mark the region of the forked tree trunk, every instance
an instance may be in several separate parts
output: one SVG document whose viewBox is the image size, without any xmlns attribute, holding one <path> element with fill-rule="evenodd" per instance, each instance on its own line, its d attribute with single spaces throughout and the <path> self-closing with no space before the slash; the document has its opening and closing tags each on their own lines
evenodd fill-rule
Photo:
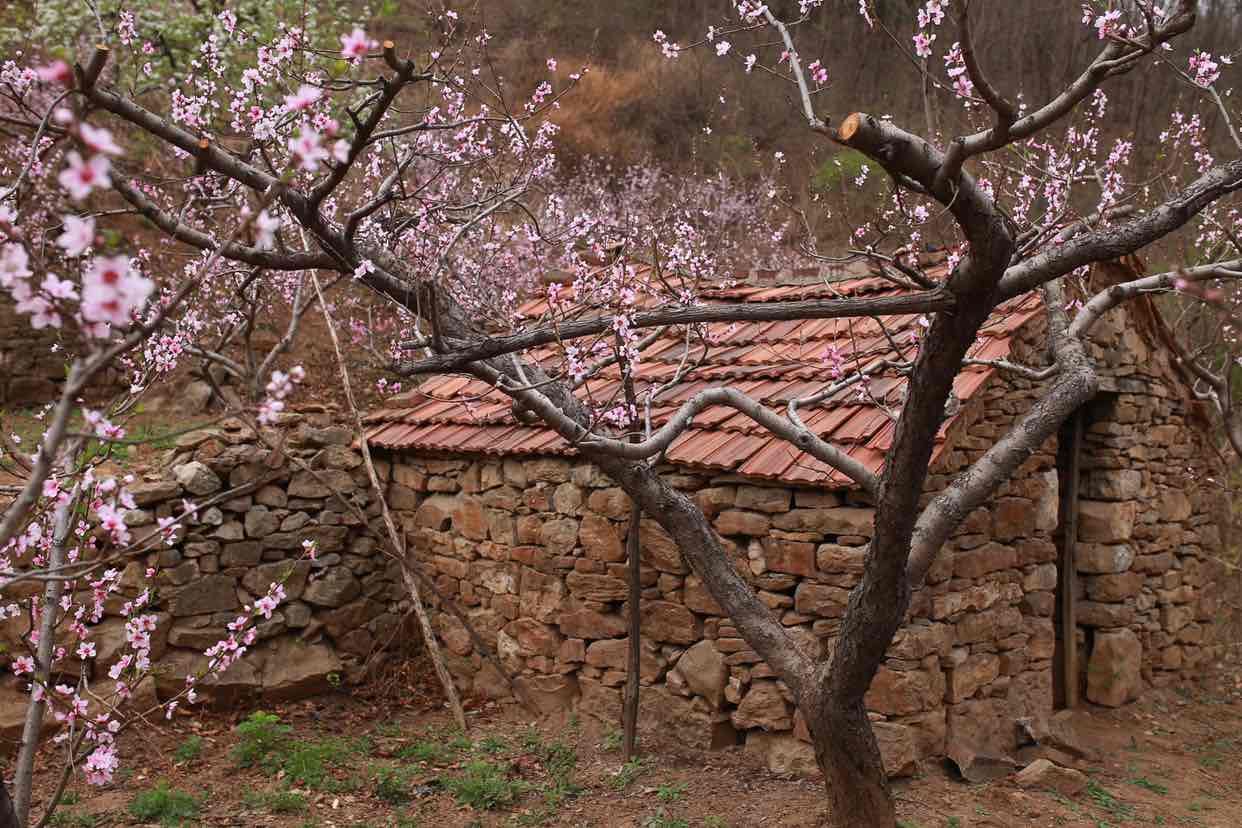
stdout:
<svg viewBox="0 0 1242 828">
<path fill-rule="evenodd" d="M 828 824 L 834 828 L 896 828 L 895 809 L 881 753 L 865 706 L 865 696 L 909 607 L 911 592 L 907 581 L 894 571 L 903 566 L 907 555 L 890 552 L 896 547 L 874 540 L 862 581 L 852 595 L 837 643 L 828 661 L 818 663 L 799 703 L 812 737 L 818 766 L 823 773 L 831 810 Z M 894 529 L 893 522 L 881 519 L 877 521 L 877 536 Z"/>
</svg>

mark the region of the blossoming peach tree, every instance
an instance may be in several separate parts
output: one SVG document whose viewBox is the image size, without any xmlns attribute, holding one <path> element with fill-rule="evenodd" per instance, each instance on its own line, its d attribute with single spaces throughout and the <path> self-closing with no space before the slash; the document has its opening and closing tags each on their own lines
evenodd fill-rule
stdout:
<svg viewBox="0 0 1242 828">
<path fill-rule="evenodd" d="M 955 133 L 918 135 L 887 118 L 856 112 L 835 123 L 823 113 L 828 101 L 850 94 L 835 79 L 832 55 L 802 56 L 795 43 L 799 24 L 824 11 L 819 0 L 800 0 L 785 19 L 767 4 L 723 3 L 721 23 L 685 46 L 657 30 L 654 41 L 671 61 L 692 47 L 786 85 L 806 120 L 806 140 L 834 141 L 865 155 L 892 189 L 849 241 L 905 291 L 897 298 L 847 297 L 726 307 L 709 300 L 729 258 L 778 256 L 791 227 L 743 198 L 704 186 L 680 190 L 652 173 L 600 187 L 559 173 L 554 149 L 556 104 L 581 76 L 550 58 L 535 89 L 514 89 L 487 58 L 490 35 L 445 7 L 428 9 L 417 43 L 381 42 L 360 27 L 318 37 L 292 23 L 263 38 L 226 9 L 173 83 L 153 86 L 142 79 L 153 46 L 140 18 L 129 17 L 74 60 L 7 61 L 0 70 L 4 125 L 0 172 L 0 283 L 35 329 L 57 328 L 70 366 L 62 395 L 44 414 L 45 432 L 31 453 L 11 445 L 4 459 L 19 482 L 0 522 L 6 616 L 25 620 L 24 651 L 12 664 L 31 689 L 29 717 L 13 781 L 15 818 L 24 825 L 47 823 L 56 795 L 37 823 L 29 817 L 36 751 L 46 708 L 59 720 L 60 785 L 79 769 L 92 784 L 108 781 L 119 763 L 116 733 L 149 721 L 129 698 L 151 667 L 149 637 L 159 572 L 148 568 L 136 597 L 119 603 L 127 621 L 126 652 L 105 678 L 91 674 L 92 626 L 119 591 L 123 565 L 176 536 L 204 503 L 191 503 L 140 538 L 125 525 L 129 480 L 106 472 L 109 448 L 125 440 L 122 419 L 188 355 L 228 367 L 230 358 L 208 344 L 246 326 L 235 297 L 278 296 L 296 319 L 318 300 L 321 273 L 330 291 L 365 291 L 387 303 L 396 321 L 368 351 L 388 359 L 394 382 L 440 371 L 481 377 L 577 447 L 667 531 L 741 633 L 788 687 L 811 732 L 836 825 L 895 825 L 894 807 L 862 699 L 911 600 L 945 540 L 1098 386 L 1083 338 L 1102 313 L 1136 296 L 1176 292 L 1190 307 L 1228 307 L 1225 284 L 1242 273 L 1238 212 L 1228 200 L 1242 185 L 1242 166 L 1228 90 L 1219 87 L 1232 56 L 1176 51 L 1196 19 L 1191 0 L 1085 4 L 1079 12 L 1099 52 L 1059 95 L 1033 103 L 993 86 L 975 54 L 970 27 L 976 14 L 1006 15 L 1003 5 L 976 12 L 966 0 L 927 0 L 912 20 L 884 20 L 863 0 L 858 11 L 908 59 L 911 81 L 958 108 Z M 734 569 L 704 513 L 662 476 L 657 463 L 666 449 L 706 405 L 728 405 L 856 481 L 876 502 L 874 537 L 835 646 L 826 658 L 804 651 Z M 922 313 L 922 333 L 880 367 L 908 382 L 883 472 L 875 475 L 803 425 L 797 413 L 845 387 L 866 394 L 878 371 L 825 353 L 810 363 L 824 387 L 780 416 L 721 380 L 657 423 L 644 414 L 667 385 L 638 385 L 645 346 L 669 330 L 711 348 L 710 323 L 868 317 Z M 1055 359 L 1048 369 L 1003 366 L 1044 380 L 1043 397 L 979 461 L 925 506 L 920 499 L 946 401 L 979 328 L 1001 301 L 1041 290 Z M 1108 78 L 1130 71 L 1175 72 L 1204 106 L 1173 117 L 1167 133 L 1168 164 L 1158 177 L 1130 167 L 1131 145 L 1106 139 Z M 1203 394 L 1236 435 L 1236 329 L 1226 320 L 1222 342 L 1182 350 Z M 1189 233 L 1192 256 L 1169 271 L 1088 292 L 1085 270 L 1180 233 Z M 282 596 L 278 583 L 248 606 L 178 697 L 158 703 L 162 716 L 195 699 L 196 687 L 239 658 Z M 276 423 L 301 369 L 276 370 L 279 348 L 250 370 L 256 426 Z M 124 370 L 129 386 L 106 406 L 86 411 L 78 401 L 93 379 L 109 367 Z M 932 232 L 951 242 L 947 276 L 924 271 L 917 252 Z M 616 368 L 628 379 L 625 399 L 591 398 L 589 379 Z M 645 181 L 663 181 L 664 208 L 644 211 Z M 513 309 L 530 296 L 546 298 L 547 313 L 523 319 Z M 636 269 L 619 253 L 655 259 L 658 268 Z M 776 183 L 764 181 L 765 203 L 782 203 Z M 1204 112 L 1224 126 L 1208 131 Z"/>
</svg>

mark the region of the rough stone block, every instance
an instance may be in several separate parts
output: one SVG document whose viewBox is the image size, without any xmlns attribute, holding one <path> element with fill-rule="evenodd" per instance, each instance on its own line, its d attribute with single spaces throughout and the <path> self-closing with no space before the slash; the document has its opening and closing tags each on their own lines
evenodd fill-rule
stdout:
<svg viewBox="0 0 1242 828">
<path fill-rule="evenodd" d="M 701 627 L 693 614 L 681 604 L 668 601 L 644 601 L 641 606 L 642 629 L 645 635 L 650 636 L 653 640 L 678 644 L 692 644 L 701 638 Z"/>
<path fill-rule="evenodd" d="M 1087 698 L 1092 702 L 1106 706 L 1117 707 L 1139 696 L 1142 688 L 1141 668 L 1142 662 L 1142 645 L 1137 636 L 1129 629 L 1101 630 L 1096 632 L 1087 670 Z"/>
<path fill-rule="evenodd" d="M 1082 500 L 1079 509 L 1079 540 L 1086 543 L 1096 543 L 1113 544 L 1129 540 L 1133 535 L 1137 511 L 1136 505 L 1133 501 L 1113 502 Z"/>
<path fill-rule="evenodd" d="M 1134 548 L 1127 544 L 1108 545 L 1104 544 L 1082 544 L 1075 547 L 1075 565 L 1079 573 L 1096 574 L 1120 573 L 1129 570 L 1135 561 Z"/>
</svg>

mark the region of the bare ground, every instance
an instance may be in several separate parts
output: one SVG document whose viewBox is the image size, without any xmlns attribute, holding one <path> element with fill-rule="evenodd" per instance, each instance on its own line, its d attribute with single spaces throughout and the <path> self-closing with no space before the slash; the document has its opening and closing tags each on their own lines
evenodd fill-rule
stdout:
<svg viewBox="0 0 1242 828">
<path fill-rule="evenodd" d="M 564 716 L 535 723 L 515 705 L 483 705 L 471 710 L 468 738 L 455 733 L 424 668 L 415 662 L 363 692 L 346 692 L 269 710 L 293 729 L 265 754 L 259 740 L 238 735 L 242 714 L 187 712 L 149 734 L 128 733 L 122 738 L 127 766 L 116 785 L 93 790 L 76 781 L 54 825 L 81 827 L 119 825 L 308 826 L 619 826 L 623 828 L 699 828 L 821 825 L 826 812 L 819 784 L 769 773 L 742 747 L 711 753 L 687 749 L 648 729 L 641 743 L 642 761 L 622 770 L 614 729 L 593 721 Z M 1092 779 L 1087 790 L 1071 799 L 1053 793 L 1019 789 L 1012 779 L 968 786 L 940 764 L 929 764 L 917 778 L 898 783 L 899 813 L 906 828 L 1005 828 L 1012 826 L 1078 826 L 1177 825 L 1233 828 L 1242 824 L 1242 670 L 1236 662 L 1201 684 L 1148 692 L 1142 701 L 1119 710 L 1093 709 L 1085 720 L 1088 737 L 1106 758 L 1084 769 Z M 250 767 L 239 766 L 238 745 L 260 746 Z M 176 791 L 193 799 L 176 817 Z M 174 794 L 148 793 L 163 782 Z M 52 783 L 44 774 L 42 796 Z M 43 759 L 54 762 L 53 747 Z"/>
</svg>

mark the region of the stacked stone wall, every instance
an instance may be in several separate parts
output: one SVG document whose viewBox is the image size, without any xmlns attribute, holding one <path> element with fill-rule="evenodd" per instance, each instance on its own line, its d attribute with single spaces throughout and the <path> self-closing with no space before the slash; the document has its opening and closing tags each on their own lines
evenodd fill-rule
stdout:
<svg viewBox="0 0 1242 828">
<path fill-rule="evenodd" d="M 193 517 L 177 526 L 170 545 L 156 539 L 146 552 L 125 564 L 119 593 L 106 602 L 106 617 L 90 631 L 98 653 L 87 665 L 65 662 L 57 666 L 75 676 L 83 666 L 95 680 L 106 681 L 108 669 L 125 651 L 123 605 L 153 584 L 158 625 L 151 636 L 155 694 L 163 701 L 182 691 L 186 674 L 200 672 L 207 660 L 202 651 L 228 636 L 227 625 L 277 581 L 283 583 L 288 599 L 257 626 L 257 641 L 244 658 L 203 689 L 208 702 L 232 704 L 303 697 L 363 679 L 365 662 L 388 644 L 401 643 L 402 619 L 407 607 L 397 565 L 384 556 L 360 519 L 331 492 L 338 490 L 378 525 L 378 510 L 349 429 L 306 422 L 289 430 L 287 442 L 275 430 L 268 437 L 284 446 L 274 453 L 257 442 L 253 433 L 235 421 L 232 426 L 198 431 L 180 437 L 165 472 L 130 484 L 137 508 L 124 514 L 135 540 L 156 532 L 158 519 L 182 515 L 186 498 L 201 506 Z M 10 619 L 0 631 L 9 655 L 22 651 L 15 637 L 25 631 L 23 619 Z M 297 468 L 289 457 L 304 459 L 322 478 Z M 313 540 L 318 551 L 313 560 L 306 558 L 303 541 Z M 6 689 L 17 693 L 10 675 Z"/>
<path fill-rule="evenodd" d="M 1152 349 L 1126 316 L 1114 311 L 1099 325 L 1093 356 L 1107 368 L 1103 392 L 1089 409 L 1083 449 L 1079 532 L 1077 613 L 1082 645 L 1089 656 L 1081 662 L 1086 674 L 1080 679 L 1089 700 L 1115 706 L 1138 696 L 1144 684 L 1160 686 L 1201 674 L 1218 651 L 1225 567 L 1221 559 L 1220 515 L 1225 471 L 1219 455 L 1209 447 L 1184 381 L 1178 380 L 1165 349 Z"/>
<path fill-rule="evenodd" d="M 0 405 L 10 409 L 33 408 L 57 399 L 65 381 L 68 359 L 58 343 L 62 332 L 56 328 L 35 329 L 31 327 L 29 315 L 18 313 L 11 297 L 6 290 L 0 297 Z M 119 373 L 108 369 L 93 383 L 86 396 L 91 398 L 113 391 L 119 386 Z"/>
</svg>

